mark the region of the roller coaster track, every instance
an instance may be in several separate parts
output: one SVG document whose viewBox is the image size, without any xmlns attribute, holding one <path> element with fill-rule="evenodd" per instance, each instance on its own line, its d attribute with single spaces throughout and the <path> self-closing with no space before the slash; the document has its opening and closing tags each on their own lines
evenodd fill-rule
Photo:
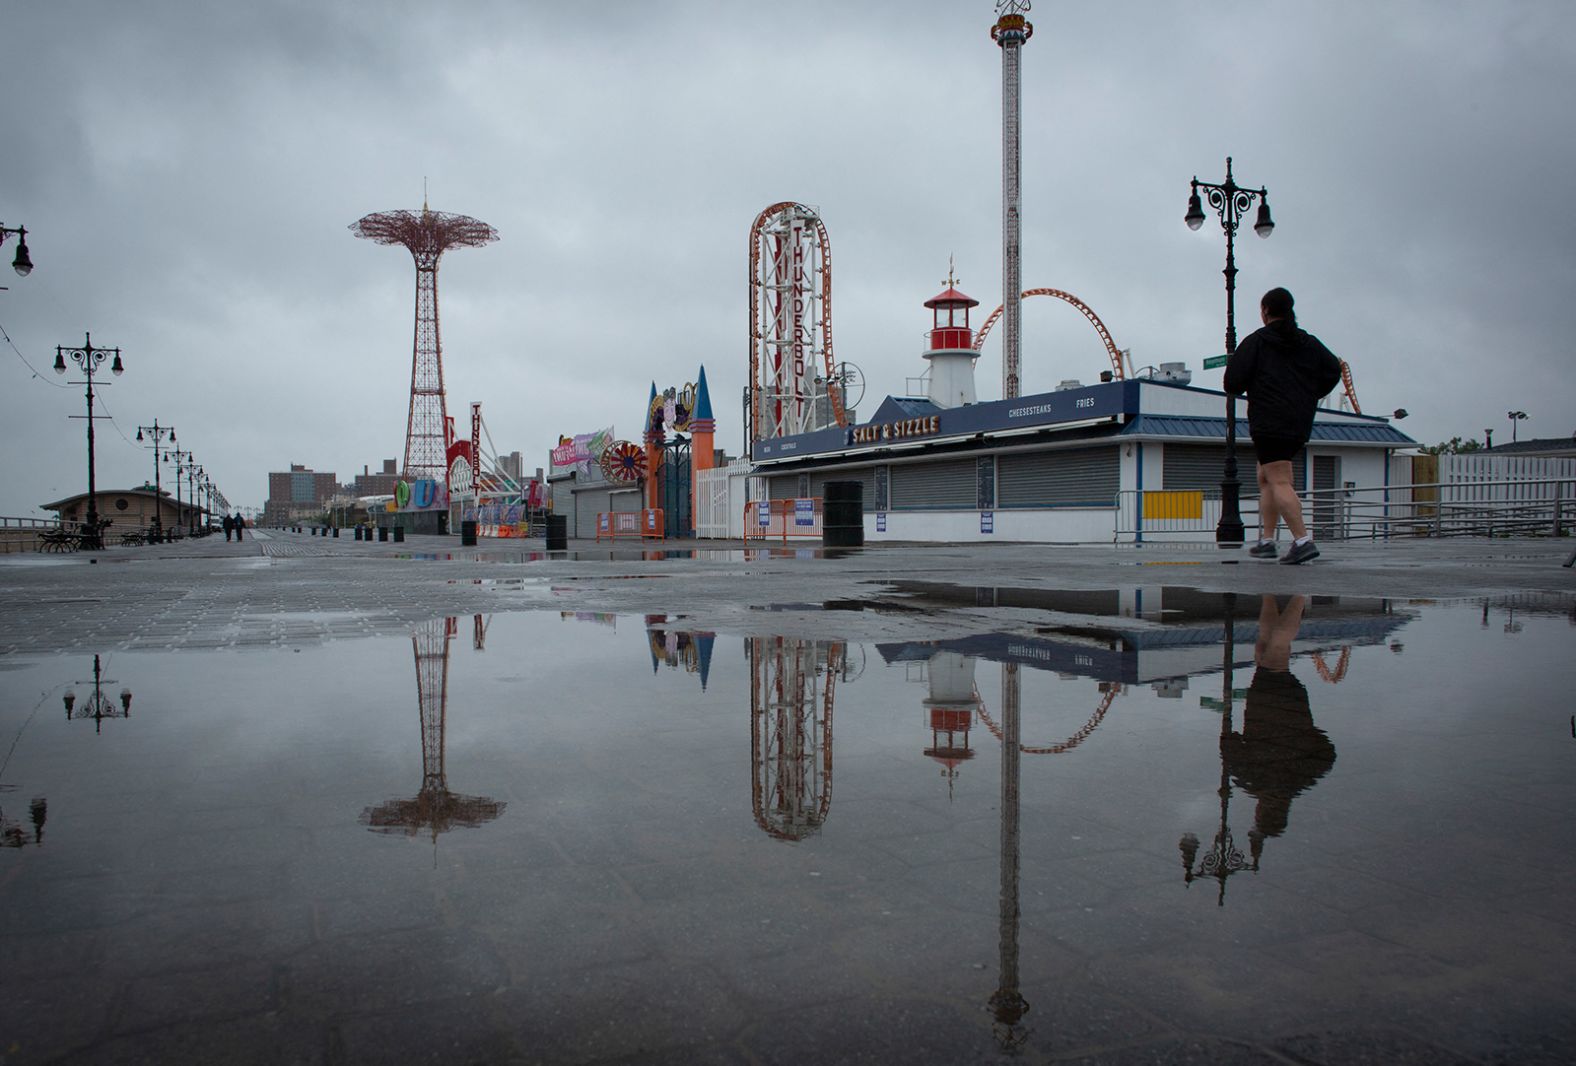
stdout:
<svg viewBox="0 0 1576 1066">
<path fill-rule="evenodd" d="M 1111 361 L 1114 378 L 1119 381 L 1126 378 L 1122 356 L 1105 325 L 1090 307 L 1077 297 L 1065 291 L 1052 288 L 1031 288 L 1023 290 L 1022 297 L 1043 295 L 1058 298 L 1070 304 L 1082 313 L 1094 327 L 1107 351 Z M 981 350 L 987 336 L 1004 311 L 1004 306 L 998 306 L 986 319 L 977 332 L 973 346 L 976 351 Z"/>
</svg>

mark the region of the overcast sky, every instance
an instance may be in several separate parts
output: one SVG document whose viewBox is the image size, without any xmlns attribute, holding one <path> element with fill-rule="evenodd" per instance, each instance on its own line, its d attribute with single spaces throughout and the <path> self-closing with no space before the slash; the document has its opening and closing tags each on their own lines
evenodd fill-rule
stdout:
<svg viewBox="0 0 1576 1066">
<path fill-rule="evenodd" d="M 705 364 L 724 447 L 741 450 L 740 395 L 748 376 L 747 236 L 759 210 L 782 199 L 816 206 L 832 240 L 834 352 L 866 373 L 865 415 L 923 370 L 924 300 L 938 292 L 954 255 L 960 288 L 982 301 L 976 320 L 1000 302 L 1000 65 L 990 0 L 764 3 L 85 2 L 54 0 L 1 8 L 0 222 L 26 226 L 35 271 L 1 293 L 0 428 L 7 448 L 0 514 L 20 516 L 86 487 L 82 391 L 49 371 L 57 345 L 118 345 L 127 369 L 101 396 L 114 421 L 99 425 L 98 484 L 123 488 L 152 478 L 153 456 L 132 444 L 138 424 L 170 424 L 235 505 L 261 506 L 269 473 L 297 462 L 342 478 L 404 452 L 415 276 L 408 252 L 356 239 L 347 227 L 369 212 L 421 207 L 470 215 L 496 226 L 499 243 L 449 253 L 438 275 L 449 410 L 461 422 L 478 399 L 495 445 L 542 466 L 556 437 L 607 427 L 637 440 L 650 385 L 683 385 Z M 1138 366 L 1186 360 L 1200 385 L 1220 385 L 1200 361 L 1224 350 L 1224 240 L 1215 217 L 1196 233 L 1183 226 L 1190 177 L 1221 182 L 1228 153 L 1242 184 L 1267 187 L 1278 228 L 1269 240 L 1239 236 L 1239 324 L 1253 328 L 1258 294 L 1276 284 L 1293 290 L 1302 323 L 1351 364 L 1364 413 L 1413 412 L 1399 428 L 1426 444 L 1458 434 L 1510 439 L 1509 409 L 1525 410 L 1522 438 L 1576 432 L 1576 372 L 1569 350 L 1576 304 L 1576 226 L 1571 209 L 1576 6 L 1565 0 L 1276 3 L 1228 9 L 1136 0 L 1126 3 L 1036 3 L 1023 60 L 1023 285 L 1062 288 L 1087 301 Z M 1024 305 L 1023 393 L 1045 392 L 1067 377 L 1093 381 L 1108 362 L 1093 328 L 1068 304 L 1040 298 Z M 980 399 L 1000 398 L 1000 330 L 978 364 Z"/>
</svg>

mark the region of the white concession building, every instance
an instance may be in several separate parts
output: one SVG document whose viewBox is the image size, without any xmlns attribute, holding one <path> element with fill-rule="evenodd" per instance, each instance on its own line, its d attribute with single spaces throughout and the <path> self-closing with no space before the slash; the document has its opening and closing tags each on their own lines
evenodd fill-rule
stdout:
<svg viewBox="0 0 1576 1066">
<path fill-rule="evenodd" d="M 828 481 L 857 481 L 862 487 L 865 540 L 1075 542 L 1213 539 L 1226 449 L 1225 393 L 1192 386 L 1183 371 L 1170 379 L 1106 380 L 1086 386 L 1071 382 L 1052 392 L 984 403 L 975 400 L 973 331 L 967 317 L 977 302 L 951 286 L 924 304 L 934 312 L 927 351 L 929 393 L 922 397 L 887 397 L 867 422 L 754 441 L 750 472 L 771 500 L 816 499 Z M 1318 491 L 1308 515 L 1316 535 L 1340 518 L 1340 489 L 1388 487 L 1394 450 L 1416 445 L 1382 418 L 1321 408 L 1308 446 L 1293 465 L 1299 491 Z M 1239 404 L 1236 432 L 1244 517 L 1251 536 L 1256 522 L 1254 461 L 1244 405 Z"/>
</svg>

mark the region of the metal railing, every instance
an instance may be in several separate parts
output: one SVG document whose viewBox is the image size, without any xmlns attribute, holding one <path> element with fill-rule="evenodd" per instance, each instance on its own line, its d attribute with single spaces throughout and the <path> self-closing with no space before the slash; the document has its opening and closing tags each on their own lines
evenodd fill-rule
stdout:
<svg viewBox="0 0 1576 1066">
<path fill-rule="evenodd" d="M 1317 540 L 1374 539 L 1396 536 L 1427 536 L 1568 535 L 1576 523 L 1576 477 L 1553 477 L 1412 483 L 1383 486 L 1346 486 L 1300 493 L 1304 520 Z M 1221 515 L 1219 489 L 1190 491 L 1123 491 L 1117 495 L 1113 539 L 1142 541 L 1151 537 L 1175 541 L 1211 538 Z M 1243 520 L 1250 538 L 1258 529 L 1258 497 L 1245 495 L 1240 503 Z"/>
</svg>

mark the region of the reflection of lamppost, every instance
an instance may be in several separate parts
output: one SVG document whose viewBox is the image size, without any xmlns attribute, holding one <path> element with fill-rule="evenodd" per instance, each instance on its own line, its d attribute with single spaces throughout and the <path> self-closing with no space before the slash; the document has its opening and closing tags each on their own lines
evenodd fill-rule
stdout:
<svg viewBox="0 0 1576 1066">
<path fill-rule="evenodd" d="M 92 692 L 82 702 L 82 706 L 78 709 L 75 692 L 69 690 L 63 699 L 67 720 L 93 718 L 96 724 L 96 732 L 101 732 L 101 721 L 106 718 L 128 718 L 133 697 L 129 688 L 123 688 L 119 695 L 119 708 L 102 692 L 102 685 L 116 683 L 113 679 L 102 678 L 101 657 L 95 653 L 93 671 Z"/>
<path fill-rule="evenodd" d="M 1517 441 L 1517 423 L 1518 421 L 1527 419 L 1528 415 L 1523 411 L 1517 410 L 1512 410 L 1506 414 L 1511 423 L 1513 444 Z"/>
<path fill-rule="evenodd" d="M 32 272 L 33 266 L 25 239 L 26 231 L 25 227 L 12 228 L 0 225 L 0 246 L 4 243 L 6 237 L 15 234 L 18 238 L 18 248 L 12 264 L 15 271 L 19 276 L 25 277 Z"/>
<path fill-rule="evenodd" d="M 1231 793 L 1229 770 L 1225 757 L 1227 741 L 1231 733 L 1234 690 L 1234 623 L 1235 593 L 1225 593 L 1223 599 L 1226 611 L 1224 642 L 1224 673 L 1221 742 L 1221 776 L 1218 794 L 1220 801 L 1220 822 L 1210 849 L 1194 868 L 1200 844 L 1198 837 L 1190 832 L 1183 835 L 1179 843 L 1184 869 L 1184 882 L 1189 885 L 1195 878 L 1212 877 L 1218 881 L 1217 906 L 1223 906 L 1226 879 L 1232 874 L 1248 868 L 1256 873 L 1263 837 L 1256 828 L 1249 833 L 1252 850 L 1251 862 L 1235 844 L 1229 825 L 1229 804 Z"/>
<path fill-rule="evenodd" d="M 160 475 L 160 454 L 161 441 L 167 438 L 173 444 L 176 440 L 174 427 L 161 427 L 156 418 L 152 426 L 139 426 L 136 438 L 137 442 L 143 442 L 145 432 L 151 436 L 154 456 L 155 486 L 155 505 L 152 526 L 153 536 L 157 537 L 162 528 L 161 512 L 162 502 L 162 493 Z"/>
<path fill-rule="evenodd" d="M 1234 297 L 1235 283 L 1234 238 L 1242 216 L 1257 199 L 1259 206 L 1253 232 L 1266 239 L 1275 229 L 1267 203 L 1266 189 L 1250 189 L 1237 186 L 1232 175 L 1232 159 L 1228 156 L 1226 178 L 1223 184 L 1202 183 L 1194 176 L 1185 222 L 1190 229 L 1197 230 L 1205 220 L 1199 189 L 1204 189 L 1210 204 L 1218 213 L 1226 236 L 1227 252 L 1225 271 L 1227 300 L 1226 353 L 1228 357 L 1235 351 Z M 1217 543 L 1222 546 L 1240 546 L 1244 541 L 1244 528 L 1240 513 L 1240 488 L 1235 451 L 1235 424 L 1236 396 L 1227 393 L 1226 457 L 1222 483 L 1222 510 L 1216 533 Z"/>
<path fill-rule="evenodd" d="M 94 549 L 102 547 L 96 499 L 93 412 L 94 395 L 93 390 L 94 372 L 107 356 L 114 355 L 110 370 L 118 377 L 124 370 L 119 349 L 97 348 L 92 345 L 90 334 L 85 334 L 85 346 L 78 348 L 58 347 L 54 369 L 57 374 L 64 374 L 67 368 L 65 360 L 66 355 L 83 368 L 86 378 L 88 478 L 87 522 L 81 545 L 85 548 Z"/>
</svg>

